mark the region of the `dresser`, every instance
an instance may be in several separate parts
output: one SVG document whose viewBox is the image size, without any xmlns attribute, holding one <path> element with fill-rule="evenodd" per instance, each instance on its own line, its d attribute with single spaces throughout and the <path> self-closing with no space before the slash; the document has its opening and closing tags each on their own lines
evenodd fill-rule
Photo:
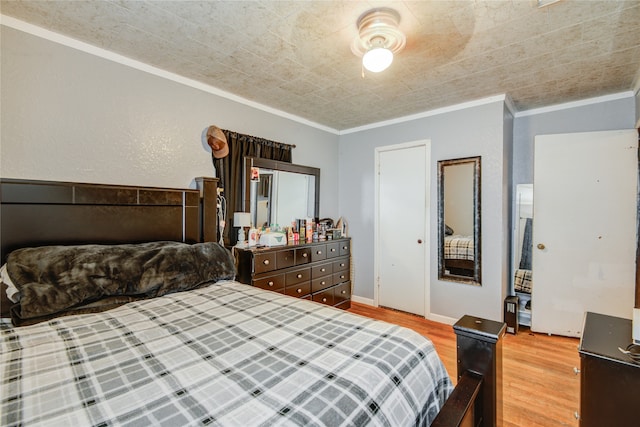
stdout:
<svg viewBox="0 0 640 427">
<path fill-rule="evenodd" d="M 579 348 L 580 360 L 580 427 L 624 426 L 639 425 L 640 419 L 640 365 L 635 363 L 627 356 L 619 351 L 618 347 L 625 349 L 632 341 L 632 320 L 590 312 L 585 315 L 582 337 Z"/>
<path fill-rule="evenodd" d="M 296 297 L 303 298 L 344 309 L 350 308 L 351 298 L 350 263 L 350 238 L 344 238 L 319 242 L 292 244 L 269 248 L 260 247 L 234 248 L 238 271 L 237 278 L 239 282 Z"/>
</svg>

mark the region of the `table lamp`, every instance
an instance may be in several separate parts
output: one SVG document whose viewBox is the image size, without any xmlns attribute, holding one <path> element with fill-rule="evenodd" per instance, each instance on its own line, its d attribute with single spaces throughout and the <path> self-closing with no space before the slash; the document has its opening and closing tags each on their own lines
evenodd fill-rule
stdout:
<svg viewBox="0 0 640 427">
<path fill-rule="evenodd" d="M 244 227 L 251 227 L 250 213 L 246 212 L 234 212 L 234 226 L 239 228 L 237 242 L 236 246 L 245 247 L 247 244 L 245 237 Z"/>
</svg>

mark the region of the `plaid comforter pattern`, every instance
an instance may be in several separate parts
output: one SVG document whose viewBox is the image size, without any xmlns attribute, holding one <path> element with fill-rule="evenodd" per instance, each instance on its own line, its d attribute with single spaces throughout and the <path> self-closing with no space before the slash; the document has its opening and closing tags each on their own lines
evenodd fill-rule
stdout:
<svg viewBox="0 0 640 427">
<path fill-rule="evenodd" d="M 524 269 L 516 269 L 514 276 L 514 287 L 516 291 L 528 293 L 532 293 L 532 271 Z"/>
<path fill-rule="evenodd" d="M 13 328 L 5 322 L 0 328 L 0 395 L 1 425 L 109 426 L 113 425 L 164 426 L 208 425 L 225 426 L 364 426 L 429 425 L 452 390 L 452 384 L 430 341 L 408 329 L 358 316 L 341 310 L 232 282 L 219 282 L 204 288 L 131 303 L 103 313 L 64 317 L 27 327 Z"/>
<path fill-rule="evenodd" d="M 458 236 L 445 236 L 444 258 L 448 259 L 474 260 L 474 241 L 472 237 Z"/>
</svg>

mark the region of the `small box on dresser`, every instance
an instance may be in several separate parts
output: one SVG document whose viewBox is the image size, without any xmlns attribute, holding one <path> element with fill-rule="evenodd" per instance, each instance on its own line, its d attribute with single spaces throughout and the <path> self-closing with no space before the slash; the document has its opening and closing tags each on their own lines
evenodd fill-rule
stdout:
<svg viewBox="0 0 640 427">
<path fill-rule="evenodd" d="M 301 243 L 269 248 L 261 247 L 235 248 L 235 255 L 237 259 L 238 271 L 237 279 L 239 282 L 296 297 L 303 298 L 344 309 L 350 308 L 351 296 L 350 265 L 350 238 L 342 238 L 334 240 Z"/>
</svg>

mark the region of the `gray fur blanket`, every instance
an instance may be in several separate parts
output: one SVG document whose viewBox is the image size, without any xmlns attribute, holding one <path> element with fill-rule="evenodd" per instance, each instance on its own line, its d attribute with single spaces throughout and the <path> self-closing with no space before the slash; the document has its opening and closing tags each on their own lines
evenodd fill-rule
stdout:
<svg viewBox="0 0 640 427">
<path fill-rule="evenodd" d="M 223 279 L 233 279 L 236 275 L 234 262 L 229 251 L 217 243 L 188 244 L 176 242 L 153 242 L 140 244 L 106 245 L 52 246 L 20 249 L 11 253 L 7 260 L 7 272 L 20 293 L 19 307 L 12 307 L 12 316 L 28 319 L 64 311 L 69 308 L 105 297 L 135 296 L 153 297 L 194 288 Z"/>
</svg>

